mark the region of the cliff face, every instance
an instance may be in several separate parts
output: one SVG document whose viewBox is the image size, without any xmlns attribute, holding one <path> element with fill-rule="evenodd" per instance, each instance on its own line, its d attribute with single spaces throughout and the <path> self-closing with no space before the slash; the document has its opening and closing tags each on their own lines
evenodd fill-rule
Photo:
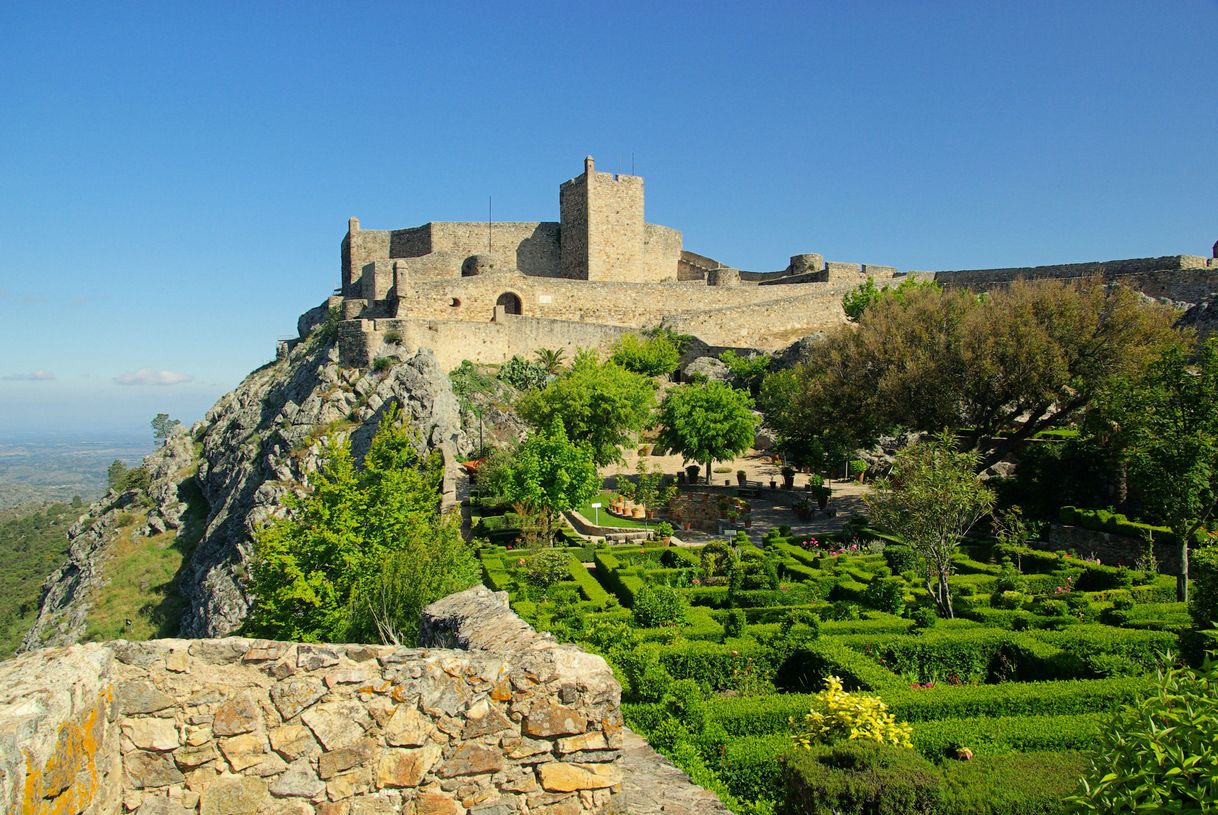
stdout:
<svg viewBox="0 0 1218 815">
<path fill-rule="evenodd" d="M 84 633 L 89 612 L 106 585 L 106 569 L 121 528 L 134 509 L 148 514 L 131 533 L 135 539 L 181 530 L 193 502 L 198 505 L 199 527 L 191 536 L 192 547 L 175 582 L 186 603 L 179 634 L 188 637 L 217 637 L 237 630 L 249 605 L 240 583 L 251 553 L 253 531 L 268 517 L 281 512 L 284 495 L 300 488 L 318 465 L 327 435 L 349 435 L 356 457 L 362 457 L 386 408 L 396 402 L 419 434 L 420 449 L 441 449 L 449 463 L 470 448 L 448 380 L 428 349 L 401 355 L 384 371 L 340 368 L 336 347 L 320 339 L 317 332 L 277 360 L 250 374 L 237 388 L 225 395 L 189 433 L 182 428 L 142 464 L 149 477 L 147 487 L 122 493 L 112 492 L 91 506 L 70 532 L 70 560 L 45 581 L 38 619 L 23 643 L 22 650 L 77 642 Z"/>
</svg>

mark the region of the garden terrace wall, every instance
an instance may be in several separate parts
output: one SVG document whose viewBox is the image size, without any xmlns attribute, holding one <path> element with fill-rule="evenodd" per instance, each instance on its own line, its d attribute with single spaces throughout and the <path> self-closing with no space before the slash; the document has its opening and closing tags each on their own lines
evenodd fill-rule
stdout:
<svg viewBox="0 0 1218 815">
<path fill-rule="evenodd" d="M 603 812 L 616 804 L 622 781 L 620 688 L 602 659 L 538 634 L 509 610 L 505 598 L 479 586 L 434 604 L 424 611 L 423 641 L 438 647 L 417 649 L 362 645 L 315 645 L 246 639 L 121 641 L 34 652 L 0 666 L 0 804 L 5 812 L 242 814 L 264 812 L 339 815 L 404 811 L 488 815 Z"/>
</svg>

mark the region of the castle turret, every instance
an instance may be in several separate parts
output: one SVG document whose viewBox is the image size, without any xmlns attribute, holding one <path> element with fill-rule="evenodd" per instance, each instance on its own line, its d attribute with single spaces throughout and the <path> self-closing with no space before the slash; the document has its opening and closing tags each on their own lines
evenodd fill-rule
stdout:
<svg viewBox="0 0 1218 815">
<path fill-rule="evenodd" d="M 560 185 L 560 216 L 561 220 L 560 253 L 561 272 L 564 277 L 596 281 L 637 282 L 649 280 L 645 254 L 644 190 L 642 176 L 596 172 L 593 156 L 585 159 L 584 174 Z"/>
</svg>

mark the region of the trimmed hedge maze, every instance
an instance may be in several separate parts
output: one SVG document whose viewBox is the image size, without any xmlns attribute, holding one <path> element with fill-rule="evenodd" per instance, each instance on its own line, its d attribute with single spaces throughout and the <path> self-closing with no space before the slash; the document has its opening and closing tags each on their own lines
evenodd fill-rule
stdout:
<svg viewBox="0 0 1218 815">
<path fill-rule="evenodd" d="M 903 812 L 920 813 L 1058 813 L 1086 766 L 1084 755 L 1115 709 L 1138 698 L 1165 654 L 1179 652 L 1178 636 L 1189 624 L 1185 608 L 1174 601 L 1174 579 L 1028 549 L 977 544 L 958 554 L 953 582 L 958 619 L 944 620 L 929 612 L 911 553 L 899 543 L 855 529 L 849 537 L 801 540 L 770 533 L 760 547 L 743 538 L 696 548 L 649 546 L 569 547 L 569 578 L 544 585 L 529 568 L 535 552 L 489 547 L 480 554 L 487 584 L 511 595 L 515 610 L 536 626 L 606 656 L 622 684 L 626 722 L 739 813 Z M 898 720 L 911 723 L 913 749 L 850 741 L 804 749 L 792 741 L 829 674 L 839 677 L 847 690 L 878 695 Z"/>
</svg>

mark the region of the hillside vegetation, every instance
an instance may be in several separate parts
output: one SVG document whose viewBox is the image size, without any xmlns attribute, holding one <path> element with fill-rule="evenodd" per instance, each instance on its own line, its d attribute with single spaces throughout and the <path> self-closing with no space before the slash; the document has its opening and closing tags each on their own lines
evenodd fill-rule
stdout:
<svg viewBox="0 0 1218 815">
<path fill-rule="evenodd" d="M 41 585 L 45 579 L 63 559 L 68 547 L 67 530 L 85 508 L 77 498 L 73 503 L 55 503 L 47 505 L 19 507 L 0 513 L 0 561 L 5 565 L 0 571 L 0 659 L 11 656 L 35 618 Z"/>
</svg>

